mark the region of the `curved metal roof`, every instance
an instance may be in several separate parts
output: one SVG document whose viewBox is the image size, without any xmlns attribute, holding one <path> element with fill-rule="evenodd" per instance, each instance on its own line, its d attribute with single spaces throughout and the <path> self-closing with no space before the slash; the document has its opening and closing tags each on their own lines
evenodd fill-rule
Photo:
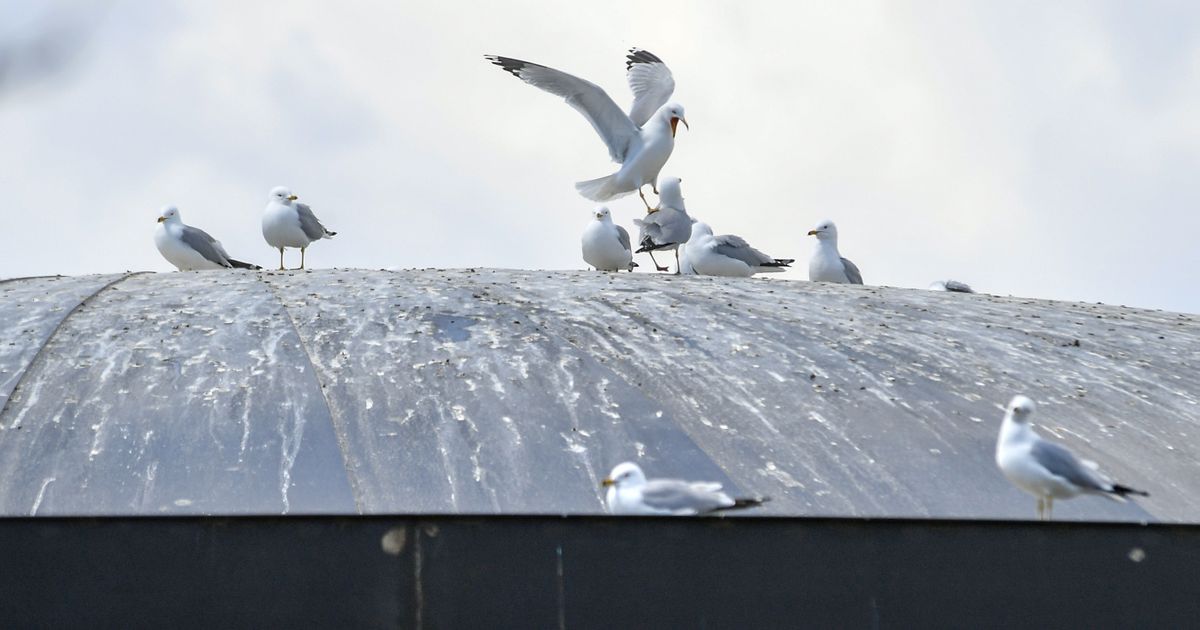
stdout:
<svg viewBox="0 0 1200 630">
<path fill-rule="evenodd" d="M 763 513 L 801 515 L 1032 517 L 1033 500 L 1006 483 L 991 461 L 1001 408 L 1015 392 L 1038 400 L 1040 427 L 1124 482 L 1152 493 L 1138 505 L 1083 498 L 1055 506 L 1058 518 L 1200 520 L 1200 378 L 1200 328 L 1196 316 L 1116 307 L 898 289 L 652 275 L 488 270 L 402 271 L 332 270 L 288 273 L 207 272 L 12 279 L 0 284 L 0 514 L 319 513 L 583 513 L 603 510 L 598 480 L 619 460 L 639 459 L 650 475 L 719 480 L 740 492 L 773 496 Z"/>
</svg>

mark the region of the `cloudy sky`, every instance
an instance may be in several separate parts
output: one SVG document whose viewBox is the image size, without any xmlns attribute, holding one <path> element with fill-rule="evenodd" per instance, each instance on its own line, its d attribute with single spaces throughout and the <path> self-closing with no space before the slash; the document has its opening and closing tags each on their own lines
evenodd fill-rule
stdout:
<svg viewBox="0 0 1200 630">
<path fill-rule="evenodd" d="M 802 259 L 787 278 L 803 280 L 813 243 L 803 234 L 823 217 L 838 222 L 843 254 L 857 262 L 868 283 L 915 287 L 949 276 L 995 293 L 1200 312 L 1200 6 L 1192 2 L 625 2 L 322 2 L 186 1 L 83 3 L 16 0 L 0 5 L 0 52 L 25 50 L 49 29 L 78 41 L 66 65 L 46 77 L 23 69 L 19 51 L 0 74 L 0 277 L 170 269 L 151 243 L 156 215 L 163 204 L 177 204 L 185 221 L 210 231 L 236 256 L 270 266 L 276 258 L 261 237 L 259 219 L 270 187 L 287 184 L 340 236 L 312 247 L 308 262 L 319 267 L 446 267 L 583 268 L 578 239 L 594 204 L 576 195 L 572 183 L 614 171 L 603 145 L 577 112 L 483 61 L 484 53 L 504 54 L 557 67 L 596 82 L 626 107 L 623 54 L 632 45 L 652 50 L 671 66 L 692 130 L 682 130 L 664 174 L 681 176 L 690 211 L 720 232 L 737 233 L 771 255 Z M 630 227 L 642 208 L 635 195 L 610 204 L 617 221 Z"/>
</svg>

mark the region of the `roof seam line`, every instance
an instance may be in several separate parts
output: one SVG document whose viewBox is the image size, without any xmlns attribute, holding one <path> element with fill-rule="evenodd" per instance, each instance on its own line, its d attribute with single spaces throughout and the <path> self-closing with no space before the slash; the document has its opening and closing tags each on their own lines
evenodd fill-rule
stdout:
<svg viewBox="0 0 1200 630">
<path fill-rule="evenodd" d="M 289 309 L 271 283 L 264 278 L 265 274 L 259 273 L 257 278 L 266 285 L 269 291 L 285 314 L 289 324 L 296 336 L 299 344 L 312 371 L 322 398 L 331 420 L 336 441 L 343 460 L 343 464 L 352 493 L 356 511 L 360 514 L 364 514 L 364 506 L 357 478 L 352 469 L 349 449 L 346 443 L 346 434 L 345 425 L 330 403 L 320 371 L 315 364 L 304 338 L 295 322 Z"/>
<path fill-rule="evenodd" d="M 0 430 L 4 425 L 4 419 L 8 413 L 13 400 L 17 398 L 31 372 L 43 362 L 46 350 L 51 344 L 70 318 L 90 303 L 102 293 L 120 283 L 134 276 L 152 273 L 147 271 L 127 272 L 122 276 L 107 283 L 86 297 L 73 307 L 55 326 L 22 372 L 16 384 L 0 409 Z M 14 278 L 13 280 L 29 278 Z"/>
</svg>

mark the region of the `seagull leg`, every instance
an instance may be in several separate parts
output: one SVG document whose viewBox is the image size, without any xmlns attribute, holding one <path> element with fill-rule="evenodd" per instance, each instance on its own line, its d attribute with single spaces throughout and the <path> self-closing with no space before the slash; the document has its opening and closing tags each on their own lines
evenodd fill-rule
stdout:
<svg viewBox="0 0 1200 630">
<path fill-rule="evenodd" d="M 306 248 L 302 247 L 301 250 L 301 263 L 299 269 L 302 270 L 304 269 L 304 265 L 305 253 Z"/>
<path fill-rule="evenodd" d="M 1046 497 L 1047 513 L 1046 521 L 1052 520 L 1053 502 L 1053 497 Z"/>
<path fill-rule="evenodd" d="M 284 247 L 279 247 L 280 255 L 280 261 L 279 270 L 281 271 L 285 270 L 284 263 Z"/>
<path fill-rule="evenodd" d="M 675 250 L 676 264 L 676 270 L 674 275 L 680 275 L 681 271 L 679 257 L 679 251 L 677 246 Z"/>
<path fill-rule="evenodd" d="M 657 270 L 658 271 L 663 272 L 668 271 L 668 268 L 662 266 L 657 263 L 657 261 L 653 255 L 653 251 L 646 252 L 651 256 L 653 262 Z"/>
<path fill-rule="evenodd" d="M 657 211 L 657 208 L 652 208 L 648 203 L 645 197 L 641 186 L 639 186 L 638 191 L 639 195 L 641 199 L 645 205 L 647 210 L 647 214 L 649 214 Z"/>
<path fill-rule="evenodd" d="M 1044 509 L 1045 503 L 1043 497 L 1038 497 L 1037 502 L 1037 517 L 1039 521 L 1045 520 L 1044 517 Z"/>
</svg>

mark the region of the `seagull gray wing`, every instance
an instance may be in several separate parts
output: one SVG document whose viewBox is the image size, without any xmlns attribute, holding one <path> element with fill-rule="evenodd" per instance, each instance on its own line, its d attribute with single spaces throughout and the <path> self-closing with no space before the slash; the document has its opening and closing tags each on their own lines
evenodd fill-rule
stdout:
<svg viewBox="0 0 1200 630">
<path fill-rule="evenodd" d="M 618 238 L 623 248 L 628 251 L 631 250 L 631 244 L 630 237 L 626 229 L 622 226 L 616 226 L 618 234 Z"/>
<path fill-rule="evenodd" d="M 327 230 L 315 215 L 307 204 L 299 203 L 295 203 L 301 228 L 307 237 L 312 240 L 318 240 L 327 236 L 331 236 L 336 234 Z"/>
<path fill-rule="evenodd" d="M 664 214 L 664 218 L 660 221 L 661 227 L 661 242 L 665 244 L 677 244 L 686 242 L 690 238 L 691 226 L 695 221 L 685 211 L 669 208 L 654 214 Z"/>
<path fill-rule="evenodd" d="M 640 129 L 601 88 L 592 83 L 561 71 L 530 62 L 494 55 L 485 55 L 486 59 L 530 85 L 564 98 L 568 104 L 584 116 L 607 145 L 612 160 L 622 164 L 626 158 L 641 142 Z"/>
<path fill-rule="evenodd" d="M 967 283 L 954 280 L 945 280 L 944 285 L 946 291 L 950 292 L 971 293 L 976 293 Z"/>
<path fill-rule="evenodd" d="M 714 251 L 721 255 L 739 260 L 752 267 L 757 267 L 768 264 L 773 263 L 774 259 L 753 248 L 741 237 L 734 235 L 715 236 L 716 244 Z"/>
<path fill-rule="evenodd" d="M 843 264 L 845 274 L 851 284 L 864 285 L 860 271 L 854 263 L 844 257 L 840 259 Z"/>
<path fill-rule="evenodd" d="M 219 243 L 207 233 L 201 229 L 185 225 L 182 231 L 182 238 L 183 242 L 209 261 L 226 268 L 231 267 L 228 257 Z"/>
<path fill-rule="evenodd" d="M 1099 478 L 1096 473 L 1080 461 L 1066 448 L 1054 443 L 1039 439 L 1032 445 L 1031 454 L 1035 461 L 1049 472 L 1064 479 L 1081 488 L 1099 491 L 1109 491 L 1109 485 Z"/>
<path fill-rule="evenodd" d="M 732 506 L 734 502 L 722 492 L 720 484 L 704 482 L 694 483 L 672 479 L 656 479 L 647 481 L 642 490 L 643 503 L 653 508 L 678 513 L 692 513 L 701 514 L 715 510 Z"/>
<path fill-rule="evenodd" d="M 627 81 L 634 96 L 634 100 L 628 117 L 639 127 L 643 126 L 657 110 L 667 102 L 673 92 L 675 85 L 672 73 L 662 60 L 650 52 L 636 48 L 631 48 L 627 57 Z"/>
</svg>

